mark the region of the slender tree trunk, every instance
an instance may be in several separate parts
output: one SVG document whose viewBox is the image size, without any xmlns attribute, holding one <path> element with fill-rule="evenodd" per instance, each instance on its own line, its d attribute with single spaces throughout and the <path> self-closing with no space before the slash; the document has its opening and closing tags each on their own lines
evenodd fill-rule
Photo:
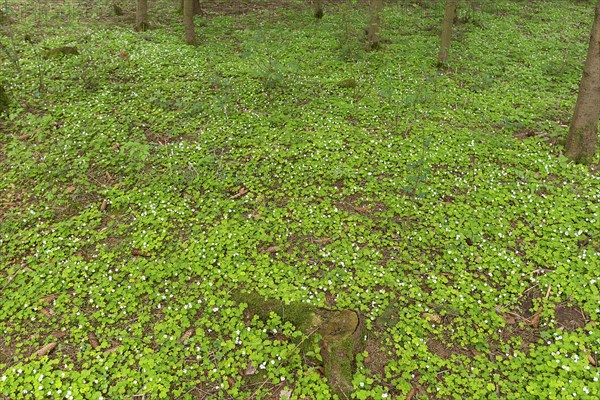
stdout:
<svg viewBox="0 0 600 400">
<path fill-rule="evenodd" d="M 202 11 L 201 8 L 199 0 L 193 0 L 193 4 L 194 12 L 195 15 L 201 14 Z M 179 12 L 183 13 L 184 4 L 184 0 L 178 0 L 179 4 Z"/>
<path fill-rule="evenodd" d="M 368 51 L 379 49 L 381 40 L 380 35 L 380 23 L 381 13 L 383 6 L 383 0 L 371 0 L 371 17 L 367 31 L 367 42 L 366 47 Z"/>
<path fill-rule="evenodd" d="M 5 113 L 6 113 L 7 116 L 9 113 L 9 97 L 1 83 L 0 86 L 0 116 Z"/>
<path fill-rule="evenodd" d="M 149 26 L 147 21 L 148 13 L 148 4 L 147 0 L 137 0 L 136 16 L 135 31 L 142 32 L 147 30 Z"/>
<path fill-rule="evenodd" d="M 439 52 L 438 57 L 438 62 L 441 64 L 445 64 L 447 61 L 450 45 L 454 20 L 456 16 L 456 11 L 458 3 L 458 0 L 446 0 L 446 4 L 445 13 L 442 25 L 441 43 Z"/>
<path fill-rule="evenodd" d="M 575 162 L 584 163 L 590 163 L 594 156 L 598 143 L 598 125 L 600 118 L 600 0 L 595 8 L 595 16 L 592 28 L 586 62 L 584 66 L 583 75 L 580 84 L 578 96 L 566 143 L 566 155 Z"/>
<path fill-rule="evenodd" d="M 322 18 L 324 14 L 323 9 L 323 0 L 314 0 L 314 9 L 315 7 L 314 13 L 314 17 L 318 19 L 320 19 Z"/>
<path fill-rule="evenodd" d="M 196 38 L 194 24 L 194 7 L 193 0 L 184 0 L 183 9 L 183 18 L 185 35 L 185 39 L 187 44 L 192 45 L 196 44 Z"/>
</svg>

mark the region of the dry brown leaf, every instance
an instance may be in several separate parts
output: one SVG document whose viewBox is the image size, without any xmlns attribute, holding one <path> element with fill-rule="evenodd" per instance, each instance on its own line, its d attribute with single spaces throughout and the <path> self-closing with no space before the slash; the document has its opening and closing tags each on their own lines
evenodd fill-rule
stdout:
<svg viewBox="0 0 600 400">
<path fill-rule="evenodd" d="M 277 252 L 279 250 L 279 246 L 271 246 L 261 251 L 264 253 L 270 253 Z"/>
<path fill-rule="evenodd" d="M 87 337 L 88 335 L 88 341 L 93 349 L 95 349 L 100 346 L 100 344 L 97 337 L 96 336 L 93 332 L 88 332 Z"/>
<path fill-rule="evenodd" d="M 533 317 L 530 319 L 529 324 L 530 325 L 534 328 L 537 329 L 539 325 L 540 317 L 541 314 L 543 310 L 543 306 L 540 306 Z"/>
<path fill-rule="evenodd" d="M 57 339 L 59 339 L 67 335 L 66 332 L 58 330 L 54 330 L 52 333 L 52 336 Z"/>
<path fill-rule="evenodd" d="M 149 257 L 150 256 L 146 253 L 145 253 L 138 249 L 132 249 L 131 252 L 132 255 L 137 256 L 145 257 Z"/>
<path fill-rule="evenodd" d="M 17 139 L 20 140 L 26 140 L 30 138 L 32 136 L 29 134 L 25 134 L 18 136 Z"/>
<path fill-rule="evenodd" d="M 105 197 L 105 200 L 104 198 L 100 207 L 100 211 L 105 211 L 108 206 L 108 201 Z"/>
<path fill-rule="evenodd" d="M 250 363 L 248 363 L 248 365 L 245 371 L 244 370 L 244 375 L 248 376 L 249 375 L 254 375 L 257 371 L 257 367 L 254 366 Z"/>
<path fill-rule="evenodd" d="M 36 351 L 35 355 L 40 357 L 48 354 L 57 346 L 57 342 L 52 342 L 48 344 Z"/>
<path fill-rule="evenodd" d="M 40 312 L 47 317 L 50 318 L 55 314 L 55 311 L 53 309 L 49 308 L 43 308 L 45 309 L 41 309 Z"/>
<path fill-rule="evenodd" d="M 428 320 L 432 321 L 436 323 L 441 323 L 442 321 L 442 319 L 440 315 L 431 313 L 424 313 L 423 312 L 422 317 Z"/>
<path fill-rule="evenodd" d="M 516 319 L 510 315 L 508 314 L 503 314 L 502 316 L 507 325 L 512 325 L 516 323 Z"/>
<path fill-rule="evenodd" d="M 103 352 L 106 354 L 110 354 L 115 352 L 121 345 L 119 344 L 115 346 L 112 346 L 114 347 L 108 349 Z"/>
<path fill-rule="evenodd" d="M 588 361 L 594 366 L 597 366 L 597 362 L 595 358 L 590 354 L 588 354 L 587 359 L 588 357 Z"/>
<path fill-rule="evenodd" d="M 413 386 L 406 396 L 406 400 L 411 400 L 417 393 L 417 387 Z"/>
<path fill-rule="evenodd" d="M 231 199 L 236 199 L 241 197 L 248 193 L 248 189 L 244 188 L 246 187 L 241 187 L 236 194 L 231 197 Z"/>
<path fill-rule="evenodd" d="M 195 329 L 191 328 L 189 329 L 183 333 L 179 339 L 180 344 L 181 343 L 184 343 L 185 341 L 186 340 L 192 336 L 194 332 L 194 330 Z"/>
<path fill-rule="evenodd" d="M 54 300 L 58 298 L 58 294 L 51 294 L 44 297 L 40 300 L 40 302 L 45 303 L 50 303 L 54 301 Z"/>
</svg>

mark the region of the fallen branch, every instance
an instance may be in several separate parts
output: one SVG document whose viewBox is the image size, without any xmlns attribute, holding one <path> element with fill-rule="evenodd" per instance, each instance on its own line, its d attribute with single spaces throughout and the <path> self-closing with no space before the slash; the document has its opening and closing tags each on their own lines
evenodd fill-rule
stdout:
<svg viewBox="0 0 600 400">
<path fill-rule="evenodd" d="M 52 342 L 44 346 L 35 352 L 35 355 L 39 357 L 49 354 L 57 345 L 57 342 Z"/>
</svg>

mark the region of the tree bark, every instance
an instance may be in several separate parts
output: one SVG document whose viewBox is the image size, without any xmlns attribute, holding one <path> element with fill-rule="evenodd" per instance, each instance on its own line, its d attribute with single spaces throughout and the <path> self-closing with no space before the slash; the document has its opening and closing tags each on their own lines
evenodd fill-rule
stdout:
<svg viewBox="0 0 600 400">
<path fill-rule="evenodd" d="M 367 31 L 367 42 L 366 47 L 368 51 L 375 50 L 379 48 L 381 43 L 380 32 L 380 23 L 381 13 L 383 6 L 383 0 L 372 0 L 371 5 L 371 17 Z"/>
<path fill-rule="evenodd" d="M 196 39 L 193 16 L 194 18 L 194 3 L 193 5 L 194 0 L 184 0 L 183 9 L 183 18 L 185 35 L 185 39 L 187 44 L 192 45 L 196 44 Z"/>
<path fill-rule="evenodd" d="M 322 18 L 324 14 L 323 9 L 323 0 L 314 0 L 314 5 L 315 9 L 314 12 L 314 17 L 318 19 L 320 19 Z"/>
<path fill-rule="evenodd" d="M 196 15 L 201 14 L 202 11 L 201 8 L 199 0 L 193 0 L 193 4 L 194 14 Z M 184 4 L 184 0 L 179 0 L 179 12 L 183 12 Z"/>
<path fill-rule="evenodd" d="M 141 32 L 148 30 L 149 25 L 147 21 L 148 13 L 148 4 L 147 0 L 137 0 L 135 31 Z"/>
<path fill-rule="evenodd" d="M 439 52 L 438 57 L 438 62 L 441 64 L 445 64 L 447 61 L 450 45 L 454 20 L 456 16 L 456 11 L 458 3 L 458 0 L 446 0 L 445 14 L 442 25 L 441 43 Z"/>
<path fill-rule="evenodd" d="M 591 162 L 595 154 L 598 143 L 598 125 L 600 118 L 600 0 L 595 8 L 595 16 L 590 37 L 588 52 L 579 89 L 578 97 L 566 142 L 566 156 L 576 162 L 586 164 Z"/>
<path fill-rule="evenodd" d="M 7 116 L 9 112 L 9 98 L 2 84 L 0 84 L 0 116 L 5 113 L 6 113 Z"/>
</svg>

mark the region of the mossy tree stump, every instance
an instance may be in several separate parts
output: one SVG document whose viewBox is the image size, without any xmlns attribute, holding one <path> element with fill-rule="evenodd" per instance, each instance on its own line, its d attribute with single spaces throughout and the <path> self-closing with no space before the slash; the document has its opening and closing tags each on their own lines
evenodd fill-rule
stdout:
<svg viewBox="0 0 600 400">
<path fill-rule="evenodd" d="M 278 315 L 283 321 L 289 321 L 300 330 L 308 335 L 318 333 L 321 337 L 319 345 L 324 373 L 333 391 L 341 398 L 348 398 L 353 389 L 352 378 L 355 371 L 355 356 L 365 348 L 363 326 L 359 314 L 352 310 L 330 310 L 299 302 L 294 302 L 286 304 L 280 300 L 267 299 L 254 292 L 235 291 L 231 297 L 236 301 L 248 304 L 248 311 L 264 320 L 268 319 L 271 313 Z"/>
</svg>

